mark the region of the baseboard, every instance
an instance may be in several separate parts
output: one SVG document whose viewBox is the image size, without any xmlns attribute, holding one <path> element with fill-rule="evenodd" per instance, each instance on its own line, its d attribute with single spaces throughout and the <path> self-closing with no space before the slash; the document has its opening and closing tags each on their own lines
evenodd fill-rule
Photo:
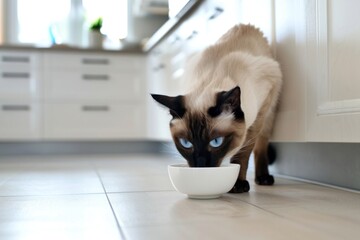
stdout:
<svg viewBox="0 0 360 240">
<path fill-rule="evenodd" d="M 53 141 L 51 142 L 4 142 L 0 143 L 0 156 L 19 155 L 26 155 L 69 154 L 143 154 L 147 153 L 154 154 L 163 153 L 163 142 L 151 141 Z"/>
<path fill-rule="evenodd" d="M 360 190 L 360 144 L 354 143 L 275 143 L 274 146 L 277 152 L 277 159 L 273 166 L 271 166 L 270 171 L 275 173 L 288 176 L 317 182 L 356 190 Z"/>
</svg>

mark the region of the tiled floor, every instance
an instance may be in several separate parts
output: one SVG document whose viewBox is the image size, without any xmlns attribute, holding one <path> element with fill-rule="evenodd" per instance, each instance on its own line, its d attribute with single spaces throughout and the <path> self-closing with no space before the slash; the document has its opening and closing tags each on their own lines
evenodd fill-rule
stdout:
<svg viewBox="0 0 360 240">
<path fill-rule="evenodd" d="M 251 189 L 249 193 L 235 195 L 227 194 L 217 200 L 193 200 L 173 190 L 167 175 L 167 165 L 179 161 L 157 156 L 69 156 L 0 158 L 0 240 L 57 239 L 102 239 L 106 240 L 117 239 L 274 239 L 360 239 L 360 194 L 286 179 L 276 178 L 276 185 L 271 187 L 255 186 L 250 176 Z"/>
</svg>

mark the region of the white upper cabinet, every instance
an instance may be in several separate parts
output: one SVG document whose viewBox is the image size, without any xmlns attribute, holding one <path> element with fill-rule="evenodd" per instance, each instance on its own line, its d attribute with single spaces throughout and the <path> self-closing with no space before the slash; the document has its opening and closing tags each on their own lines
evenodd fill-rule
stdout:
<svg viewBox="0 0 360 240">
<path fill-rule="evenodd" d="M 306 141 L 306 93 L 307 65 L 306 52 L 307 50 L 305 20 L 305 6 L 302 1 L 284 0 L 276 0 L 275 3 L 273 17 L 274 24 L 272 30 L 274 38 L 272 43 L 274 50 L 276 59 L 279 61 L 283 76 L 283 86 L 274 128 L 272 139 L 276 141 L 291 142 Z"/>
<path fill-rule="evenodd" d="M 307 93 L 308 97 L 307 106 L 307 117 L 308 122 L 307 137 L 307 141 L 351 142 L 360 142 L 360 70 L 359 66 L 360 58 L 360 28 L 358 24 L 359 14 L 360 2 L 348 0 L 334 1 L 319 0 L 306 2 L 311 7 L 306 15 L 307 21 L 308 66 L 308 72 Z"/>
<path fill-rule="evenodd" d="M 284 86 L 274 133 L 274 139 L 280 141 L 338 142 L 360 142 L 360 69 L 357 65 L 360 61 L 360 29 L 358 25 L 358 14 L 359 2 L 348 0 L 341 1 L 311 0 L 297 1 L 275 0 L 275 23 L 276 55 L 281 65 L 284 77 Z"/>
</svg>

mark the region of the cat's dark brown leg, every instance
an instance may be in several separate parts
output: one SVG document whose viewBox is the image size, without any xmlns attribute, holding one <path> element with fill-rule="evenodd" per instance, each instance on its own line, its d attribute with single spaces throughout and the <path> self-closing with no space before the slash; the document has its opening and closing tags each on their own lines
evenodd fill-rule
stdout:
<svg viewBox="0 0 360 240">
<path fill-rule="evenodd" d="M 251 189 L 250 188 L 248 181 L 247 182 L 246 177 L 247 171 L 249 158 L 251 153 L 254 146 L 254 144 L 251 144 L 239 150 L 240 151 L 231 158 L 231 163 L 235 163 L 240 164 L 240 170 L 238 178 L 234 186 L 229 192 L 232 193 L 240 193 L 247 192 Z"/>
<path fill-rule="evenodd" d="M 256 141 L 254 149 L 255 161 L 255 182 L 260 185 L 273 185 L 274 183 L 274 179 L 272 175 L 269 175 L 268 166 L 269 162 L 268 155 L 268 138 L 263 136 L 259 136 Z"/>
</svg>

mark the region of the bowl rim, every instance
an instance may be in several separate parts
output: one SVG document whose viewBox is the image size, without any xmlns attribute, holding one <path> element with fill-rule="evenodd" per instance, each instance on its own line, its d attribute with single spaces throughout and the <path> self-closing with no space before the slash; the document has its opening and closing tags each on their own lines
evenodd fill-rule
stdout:
<svg viewBox="0 0 360 240">
<path fill-rule="evenodd" d="M 185 169 L 193 169 L 197 171 L 202 171 L 199 169 L 220 169 L 229 168 L 240 167 L 240 164 L 234 163 L 229 163 L 222 165 L 221 165 L 218 167 L 197 167 L 199 168 L 193 167 L 189 167 L 188 164 L 184 163 L 175 163 L 177 164 L 172 164 L 168 165 L 168 168 Z"/>
</svg>

